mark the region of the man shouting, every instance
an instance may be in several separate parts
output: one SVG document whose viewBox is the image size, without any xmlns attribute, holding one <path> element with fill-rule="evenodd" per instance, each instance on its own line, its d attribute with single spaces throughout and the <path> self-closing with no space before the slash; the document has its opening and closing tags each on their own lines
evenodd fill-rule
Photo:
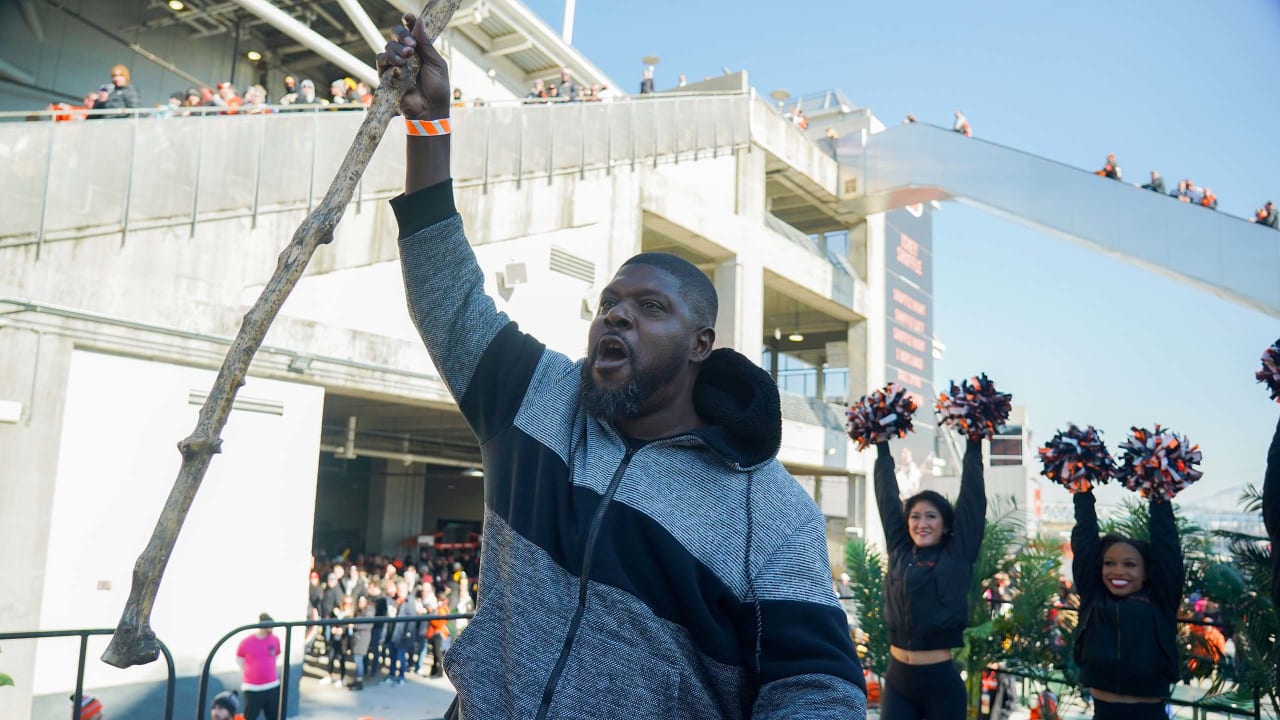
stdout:
<svg viewBox="0 0 1280 720">
<path fill-rule="evenodd" d="M 417 19 L 407 14 L 397 37 L 378 58 L 380 66 L 402 66 L 415 52 L 422 65 L 416 85 L 401 100 L 400 110 L 408 124 L 406 194 L 391 201 L 400 226 L 400 247 L 410 313 L 440 374 L 480 442 L 485 466 L 485 507 L 480 602 L 475 618 L 445 656 L 445 670 L 458 692 L 450 718 L 864 718 L 865 687 L 844 614 L 833 593 L 822 514 L 776 458 L 782 432 L 777 388 L 768 374 L 734 350 L 714 349 L 717 297 L 711 282 L 697 268 L 673 255 L 646 252 L 626 260 L 603 291 L 588 335 L 588 357 L 576 362 L 548 349 L 495 309 L 455 208 L 449 174 L 450 89 L 446 64 L 427 40 Z"/>
</svg>

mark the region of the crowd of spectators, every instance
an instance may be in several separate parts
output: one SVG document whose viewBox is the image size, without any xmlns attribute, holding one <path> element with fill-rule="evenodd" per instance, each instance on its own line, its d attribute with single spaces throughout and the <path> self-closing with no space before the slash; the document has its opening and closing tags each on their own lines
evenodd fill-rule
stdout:
<svg viewBox="0 0 1280 720">
<path fill-rule="evenodd" d="M 193 87 L 172 93 L 164 103 L 156 106 L 153 115 L 159 117 L 193 115 L 197 108 L 217 108 L 217 113 L 225 115 L 268 113 L 321 106 L 331 109 L 366 108 L 372 103 L 373 93 L 368 85 L 348 77 L 334 80 L 329 84 L 328 97 L 318 97 L 313 80 L 286 75 L 283 80 L 283 92 L 272 107 L 267 89 L 261 84 L 248 85 L 242 96 L 231 82 L 219 82 L 215 88 Z M 122 64 L 110 68 L 110 82 L 85 95 L 80 105 L 57 103 L 47 106 L 56 121 L 72 121 L 110 117 L 112 113 L 91 111 L 121 111 L 141 107 L 139 92 L 131 83 L 129 69 Z M 612 89 L 597 83 L 587 86 L 579 84 L 568 67 L 561 69 L 559 82 L 536 79 L 523 101 L 527 104 L 566 102 L 597 102 L 615 99 Z M 1167 194 L 1179 201 L 1217 210 L 1218 198 L 1210 188 L 1198 186 L 1189 178 L 1179 181 L 1176 188 Z M 1273 202 L 1269 201 L 1256 210 L 1251 222 L 1280 230 L 1280 217 Z M 1115 155 L 1111 153 L 1096 174 L 1119 181 L 1124 177 Z M 952 130 L 972 138 L 972 128 L 967 118 L 960 110 L 955 110 Z M 1149 182 L 1138 186 L 1144 189 L 1166 195 L 1165 182 L 1158 171 L 1151 170 Z M 806 129 L 810 121 L 798 105 L 785 117 L 800 129 Z M 654 93 L 654 67 L 645 66 L 639 93 Z M 454 88 L 453 107 L 467 107 L 461 89 Z M 902 123 L 916 123 L 916 117 L 909 113 Z M 471 104 L 478 107 L 486 102 L 477 97 Z M 680 87 L 687 81 L 681 74 Z"/>
<path fill-rule="evenodd" d="M 315 566 L 310 574 L 308 617 L 315 620 L 375 617 L 422 617 L 472 612 L 478 587 L 478 556 L 472 546 L 460 551 L 438 550 L 427 556 L 392 559 L 379 555 L 336 558 L 331 562 Z M 385 673 L 384 685 L 403 685 L 406 674 L 418 673 L 425 677 L 440 677 L 443 673 L 442 658 L 451 638 L 466 627 L 466 620 L 425 619 L 419 622 L 338 625 L 312 628 L 307 635 L 308 653 L 322 660 L 325 671 L 319 682 L 362 690 L 365 682 Z M 353 664 L 353 678 L 347 682 L 347 663 Z M 430 666 L 423 666 L 429 652 Z"/>
<path fill-rule="evenodd" d="M 218 82 L 215 87 L 193 87 L 171 93 L 164 103 L 157 104 L 152 115 L 158 117 L 195 115 L 195 108 L 218 108 L 217 113 L 225 115 L 270 113 L 288 109 L 292 106 L 329 106 L 333 109 L 362 108 L 372 104 L 373 93 L 368 85 L 348 77 L 335 80 L 330 83 L 327 97 L 318 97 L 313 80 L 303 79 L 300 84 L 292 74 L 284 77 L 284 91 L 273 108 L 267 88 L 260 84 L 252 84 L 245 87 L 242 94 L 232 82 Z M 55 121 L 72 121 L 110 117 L 114 114 L 106 111 L 123 111 L 143 107 L 137 89 L 131 85 L 129 69 L 121 64 L 111 67 L 111 82 L 85 95 L 81 104 L 55 103 L 48 106 Z"/>
<path fill-rule="evenodd" d="M 1198 186 L 1189 178 L 1180 180 L 1174 190 L 1166 193 L 1165 181 L 1158 171 L 1152 169 L 1149 181 L 1137 186 L 1143 189 L 1162 194 L 1166 194 L 1180 202 L 1198 205 L 1214 210 L 1218 209 L 1218 198 L 1211 188 Z M 1275 229 L 1279 226 L 1274 203 L 1269 201 L 1255 211 L 1255 215 L 1250 221 Z M 1106 166 L 1097 173 L 1120 181 L 1122 174 L 1113 154 L 1108 154 Z"/>
<path fill-rule="evenodd" d="M 1210 188 L 1198 186 L 1189 178 L 1180 181 L 1174 190 L 1166 193 L 1166 186 L 1164 180 L 1158 171 L 1152 169 L 1149 182 L 1135 186 L 1161 194 L 1167 194 L 1180 202 L 1198 205 L 1214 210 L 1218 209 L 1218 198 Z M 1275 229 L 1280 229 L 1280 220 L 1273 202 L 1269 201 L 1257 209 L 1251 221 Z M 1102 168 L 1095 171 L 1097 175 L 1120 181 L 1124 178 L 1114 152 L 1107 155 Z M 956 110 L 952 130 L 972 138 L 972 128 L 962 111 Z M 913 114 L 907 114 L 902 124 L 913 124 L 918 121 Z"/>
<path fill-rule="evenodd" d="M 577 82 L 569 68 L 561 68 L 559 81 L 548 82 L 537 78 L 523 101 L 527 104 L 536 103 L 569 102 L 589 102 L 608 101 L 614 99 L 614 93 L 606 86 L 596 83 L 586 87 Z"/>
</svg>

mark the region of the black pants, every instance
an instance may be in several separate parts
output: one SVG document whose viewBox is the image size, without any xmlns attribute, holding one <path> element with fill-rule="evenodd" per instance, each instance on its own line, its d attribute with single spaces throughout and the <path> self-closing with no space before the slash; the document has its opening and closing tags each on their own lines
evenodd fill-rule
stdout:
<svg viewBox="0 0 1280 720">
<path fill-rule="evenodd" d="M 431 653 L 432 660 L 431 677 L 439 677 L 443 675 L 443 635 L 437 632 L 427 640 Z"/>
<path fill-rule="evenodd" d="M 882 690 L 880 719 L 885 720 L 965 720 L 967 712 L 966 692 L 957 667 L 953 661 L 922 665 L 910 665 L 891 659 Z"/>
<path fill-rule="evenodd" d="M 279 697 L 280 687 L 278 686 L 265 690 L 247 690 L 243 692 L 245 703 L 244 720 L 257 720 L 260 713 L 265 714 L 266 720 L 279 720 Z"/>
<path fill-rule="evenodd" d="M 1113 703 L 1095 699 L 1094 706 L 1094 720 L 1168 720 L 1164 702 L 1156 703 Z"/>
<path fill-rule="evenodd" d="M 327 649 L 328 665 L 328 672 L 331 677 L 335 674 L 335 667 L 340 678 L 345 681 L 346 668 L 345 667 L 345 656 L 346 642 L 341 638 L 334 638 L 330 643 Z"/>
</svg>

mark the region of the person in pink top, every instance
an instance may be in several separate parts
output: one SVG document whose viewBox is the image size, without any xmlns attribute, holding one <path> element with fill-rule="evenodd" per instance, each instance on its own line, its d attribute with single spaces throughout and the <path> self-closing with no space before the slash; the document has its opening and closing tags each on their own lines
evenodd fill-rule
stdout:
<svg viewBox="0 0 1280 720">
<path fill-rule="evenodd" d="M 252 635 L 243 639 L 237 649 L 237 660 L 242 670 L 242 691 L 245 707 L 243 717 L 247 720 L 257 720 L 260 713 L 265 715 L 266 720 L 278 720 L 280 683 L 276 664 L 281 654 L 281 644 L 270 628 L 260 628 Z M 261 623 L 274 622 L 270 615 L 263 613 L 258 618 Z"/>
</svg>

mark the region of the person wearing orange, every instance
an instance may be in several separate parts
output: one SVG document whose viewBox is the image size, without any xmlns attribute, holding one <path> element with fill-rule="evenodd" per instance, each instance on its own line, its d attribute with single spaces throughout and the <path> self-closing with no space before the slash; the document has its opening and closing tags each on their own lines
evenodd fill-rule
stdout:
<svg viewBox="0 0 1280 720">
<path fill-rule="evenodd" d="M 426 633 L 427 641 L 431 651 L 432 663 L 430 677 L 438 678 L 443 676 L 443 665 L 444 643 L 450 636 L 447 620 L 437 618 L 429 621 Z M 446 592 L 442 591 L 435 597 L 436 607 L 428 612 L 434 615 L 448 615 L 449 611 Z"/>
</svg>

